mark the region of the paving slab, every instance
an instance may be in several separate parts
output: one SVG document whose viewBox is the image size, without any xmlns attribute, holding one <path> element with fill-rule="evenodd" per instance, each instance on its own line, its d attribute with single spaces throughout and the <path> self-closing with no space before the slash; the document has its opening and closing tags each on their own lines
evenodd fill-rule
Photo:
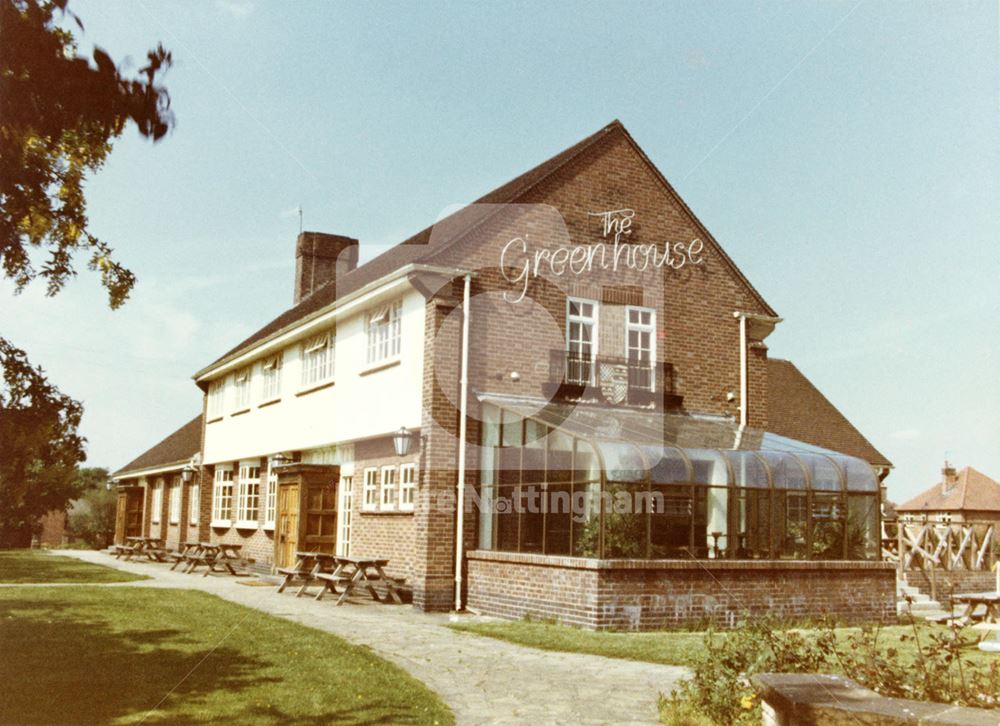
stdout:
<svg viewBox="0 0 1000 726">
<path fill-rule="evenodd" d="M 240 578 L 179 573 L 162 564 L 120 561 L 104 552 L 64 549 L 60 554 L 138 574 L 150 575 L 150 580 L 100 585 L 110 587 L 153 587 L 195 589 L 211 593 L 224 599 L 339 636 L 352 643 L 370 647 L 374 652 L 404 668 L 434 691 L 452 708 L 459 724 L 538 724 L 542 723 L 617 724 L 658 724 L 657 698 L 690 673 L 687 668 L 630 661 L 583 654 L 544 651 L 445 628 L 452 619 L 472 616 L 422 613 L 408 605 L 386 605 L 360 599 L 337 607 L 331 598 L 318 602 L 307 596 L 296 598 L 293 590 L 278 595 L 273 587 L 250 587 L 239 584 Z"/>
</svg>

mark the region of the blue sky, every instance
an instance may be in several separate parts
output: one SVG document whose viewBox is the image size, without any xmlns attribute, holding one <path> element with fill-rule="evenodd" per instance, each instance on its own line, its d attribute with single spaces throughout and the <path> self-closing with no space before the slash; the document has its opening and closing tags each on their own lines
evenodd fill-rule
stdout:
<svg viewBox="0 0 1000 726">
<path fill-rule="evenodd" d="M 901 501 L 935 481 L 944 456 L 1000 479 L 1000 143 L 997 3 L 828 2 L 377 4 L 240 1 L 166 2 L 70 2 L 87 27 L 80 46 L 95 43 L 138 62 L 161 39 L 177 60 L 167 79 L 178 121 L 173 135 L 154 147 L 130 129 L 87 188 L 92 230 L 110 242 L 140 280 L 131 301 L 120 311 L 107 311 L 96 277 L 85 271 L 58 297 L 47 301 L 37 285 L 18 297 L 0 296 L 0 327 L 68 393 L 84 401 L 90 464 L 117 468 L 197 413 L 201 397 L 189 376 L 290 304 L 298 205 L 304 209 L 305 228 L 358 236 L 366 257 L 424 227 L 448 206 L 468 202 L 618 117 L 784 320 L 768 341 L 772 356 L 791 359 L 897 465 L 889 480 L 890 496 Z"/>
</svg>

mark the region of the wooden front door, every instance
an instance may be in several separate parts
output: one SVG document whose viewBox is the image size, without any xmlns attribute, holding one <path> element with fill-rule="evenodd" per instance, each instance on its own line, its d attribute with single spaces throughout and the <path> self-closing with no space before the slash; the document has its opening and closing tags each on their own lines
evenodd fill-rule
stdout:
<svg viewBox="0 0 1000 726">
<path fill-rule="evenodd" d="M 335 549 L 337 528 L 337 487 L 334 481 L 311 482 L 307 486 L 306 509 L 306 518 L 304 532 L 305 546 L 308 551 L 323 552 L 333 554 Z"/>
<path fill-rule="evenodd" d="M 143 508 L 145 496 L 142 488 L 136 487 L 130 488 L 126 491 L 124 520 L 124 537 L 143 536 Z"/>
<path fill-rule="evenodd" d="M 300 489 L 299 484 L 281 484 L 278 490 L 278 511 L 276 553 L 275 566 L 280 567 L 292 567 L 295 563 L 295 552 L 300 549 L 298 545 L 299 533 Z"/>
<path fill-rule="evenodd" d="M 125 542 L 125 527 L 126 513 L 127 495 L 123 492 L 118 493 L 117 504 L 114 540 L 115 544 L 123 545 Z"/>
</svg>

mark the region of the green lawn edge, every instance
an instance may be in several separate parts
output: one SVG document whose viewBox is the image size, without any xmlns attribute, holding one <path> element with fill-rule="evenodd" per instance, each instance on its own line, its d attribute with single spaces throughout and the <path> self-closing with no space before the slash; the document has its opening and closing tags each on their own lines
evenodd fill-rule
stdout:
<svg viewBox="0 0 1000 726">
<path fill-rule="evenodd" d="M 454 715 L 437 694 L 407 672 L 363 646 L 352 645 L 342 638 L 195 590 L 167 590 L 143 587 L 109 588 L 82 586 L 69 588 L 0 588 L 0 637 L 6 655 L 0 661 L 0 677 L 7 695 L 0 702 L 0 723 L 211 723 L 227 720 L 265 724 L 377 723 L 454 724 Z"/>
<path fill-rule="evenodd" d="M 68 583 L 102 584 L 132 582 L 148 580 L 149 576 L 135 574 L 98 564 L 86 562 L 68 556 L 53 554 L 44 550 L 25 550 L 0 550 L 0 584 L 45 584 Z"/>
</svg>

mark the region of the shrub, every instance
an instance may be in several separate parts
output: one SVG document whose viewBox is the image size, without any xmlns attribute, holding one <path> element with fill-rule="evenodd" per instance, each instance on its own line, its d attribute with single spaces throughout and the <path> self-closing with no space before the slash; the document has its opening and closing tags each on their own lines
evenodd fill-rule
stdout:
<svg viewBox="0 0 1000 726">
<path fill-rule="evenodd" d="M 750 682 L 751 675 L 768 672 L 792 673 L 815 672 L 840 673 L 885 696 L 987 708 L 1000 708 L 1000 664 L 995 659 L 987 665 L 977 665 L 962 653 L 975 642 L 963 639 L 958 625 L 938 633 L 909 616 L 909 631 L 897 635 L 898 647 L 884 645 L 882 628 L 867 626 L 841 640 L 831 622 L 814 631 L 778 630 L 772 620 L 748 620 L 740 627 L 719 638 L 710 630 L 705 637 L 703 654 L 695 664 L 692 675 L 660 701 L 661 721 L 672 726 L 704 726 L 711 723 L 744 726 L 761 723 L 759 696 Z"/>
</svg>

